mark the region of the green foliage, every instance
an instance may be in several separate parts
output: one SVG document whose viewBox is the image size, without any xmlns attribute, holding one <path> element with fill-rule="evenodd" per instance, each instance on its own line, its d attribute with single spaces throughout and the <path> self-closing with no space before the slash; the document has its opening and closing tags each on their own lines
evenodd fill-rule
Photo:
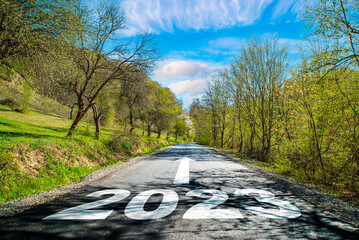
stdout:
<svg viewBox="0 0 359 240">
<path fill-rule="evenodd" d="M 21 112 L 26 114 L 29 113 L 30 101 L 33 94 L 33 92 L 30 86 L 27 82 L 24 82 L 23 85 L 22 99 L 21 103 L 22 105 Z"/>
<path fill-rule="evenodd" d="M 169 140 L 138 136 L 139 130 L 131 137 L 126 134 L 114 136 L 112 130 L 103 128 L 102 141 L 94 139 L 94 127 L 86 123 L 81 123 L 76 136 L 69 138 L 64 136 L 71 123 L 68 119 L 53 115 L 45 114 L 35 110 L 30 111 L 27 115 L 11 111 L 9 107 L 0 106 L 1 115 L 0 120 L 0 203 L 68 184 L 77 181 L 89 173 L 98 169 L 120 163 L 129 157 L 136 156 L 177 143 L 173 138 Z"/>
<path fill-rule="evenodd" d="M 79 2 L 74 0 L 68 1 L 63 0 L 57 1 L 51 1 L 41 0 L 37 1 L 27 0 L 23 1 L 17 0 L 3 0 L 0 4 L 1 21 L 0 32 L 0 64 L 7 67 L 14 65 L 16 69 L 11 69 L 17 70 L 16 57 L 31 56 L 31 54 L 35 54 L 39 51 L 43 52 L 52 47 L 51 45 L 53 38 L 71 39 L 74 29 L 81 24 L 76 14 L 76 10 Z"/>
<path fill-rule="evenodd" d="M 359 91 L 359 73 L 353 55 L 345 64 L 341 63 L 343 55 L 329 55 L 325 53 L 314 52 L 309 59 L 304 60 L 288 74 L 285 68 L 285 62 L 280 65 L 286 52 L 274 41 L 271 46 L 260 45 L 255 41 L 251 41 L 248 46 L 242 49 L 241 55 L 234 59 L 230 69 L 220 75 L 208 86 L 207 91 L 203 100 L 194 101 L 191 107 L 191 116 L 195 129 L 195 140 L 200 143 L 207 144 L 236 151 L 242 155 L 256 159 L 270 164 L 270 170 L 305 183 L 316 184 L 339 192 L 350 191 L 354 196 L 358 194 L 359 178 L 359 103 L 357 95 Z M 332 49 L 332 45 L 327 46 L 325 41 L 321 47 Z M 322 12 L 320 18 L 332 16 Z M 324 21 L 339 21 L 334 18 L 329 18 Z M 340 7 L 338 2 L 333 3 L 335 7 Z M 351 47 L 342 44 L 342 49 Z M 325 5 L 327 1 L 318 1 Z M 348 1 L 343 1 L 345 8 Z M 325 27 L 319 31 L 326 31 Z M 290 76 L 286 80 L 283 76 Z M 326 37 L 334 37 L 330 34 Z M 231 100 L 220 100 L 227 98 Z"/>
<path fill-rule="evenodd" d="M 349 0 L 337 0 L 333 1 L 319 0 L 307 5 L 303 20 L 311 34 L 312 39 L 314 39 L 312 46 L 311 60 L 314 62 L 312 68 L 315 70 L 330 71 L 338 67 L 359 67 L 359 56 L 357 50 L 359 46 L 359 41 L 357 37 L 359 28 L 358 27 L 358 18 L 357 13 L 359 9 L 359 5 L 357 1 Z"/>
<path fill-rule="evenodd" d="M 15 99 L 7 98 L 0 101 L 1 106 L 2 105 L 10 107 L 12 111 L 13 110 L 14 111 L 15 109 L 19 109 L 21 107 L 20 103 L 18 103 Z"/>
<path fill-rule="evenodd" d="M 182 137 L 186 135 L 187 133 L 188 135 L 188 127 L 186 122 L 181 118 L 177 118 L 176 122 L 174 126 L 175 137 L 177 141 L 178 136 L 182 136 Z"/>
</svg>

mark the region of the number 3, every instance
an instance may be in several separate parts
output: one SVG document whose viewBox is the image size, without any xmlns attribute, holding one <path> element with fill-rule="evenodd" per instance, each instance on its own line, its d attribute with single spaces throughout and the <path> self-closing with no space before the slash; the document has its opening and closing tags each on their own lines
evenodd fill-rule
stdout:
<svg viewBox="0 0 359 240">
<path fill-rule="evenodd" d="M 246 207 L 247 210 L 257 215 L 269 218 L 280 219 L 287 219 L 298 218 L 301 214 L 300 210 L 296 207 L 288 202 L 275 199 L 275 195 L 272 193 L 264 190 L 256 189 L 240 189 L 236 190 L 234 194 L 239 196 L 243 195 L 260 194 L 254 198 L 259 202 L 267 203 L 275 205 L 280 209 L 266 209 L 262 207 Z"/>
</svg>

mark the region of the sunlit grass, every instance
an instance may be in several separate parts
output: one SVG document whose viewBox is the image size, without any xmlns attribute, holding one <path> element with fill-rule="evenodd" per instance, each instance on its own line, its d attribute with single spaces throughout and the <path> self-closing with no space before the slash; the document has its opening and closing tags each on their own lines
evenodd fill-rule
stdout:
<svg viewBox="0 0 359 240">
<path fill-rule="evenodd" d="M 154 133 L 149 137 L 142 135 L 143 129 L 136 129 L 133 137 L 126 136 L 120 141 L 117 149 L 112 149 L 109 145 L 116 131 L 108 128 L 101 128 L 101 141 L 94 138 L 95 130 L 94 126 L 85 122 L 80 123 L 73 137 L 66 136 L 73 121 L 56 115 L 43 113 L 32 109 L 28 114 L 11 111 L 8 107 L 0 105 L 0 203 L 72 183 L 77 181 L 91 172 L 109 166 L 123 162 L 129 157 L 138 156 L 168 146 L 169 142 L 164 139 L 158 139 Z M 132 143 L 140 147 L 140 152 L 132 153 L 131 148 Z M 170 142 L 175 143 L 172 137 Z M 36 165 L 36 167 L 27 165 L 29 164 Z"/>
</svg>

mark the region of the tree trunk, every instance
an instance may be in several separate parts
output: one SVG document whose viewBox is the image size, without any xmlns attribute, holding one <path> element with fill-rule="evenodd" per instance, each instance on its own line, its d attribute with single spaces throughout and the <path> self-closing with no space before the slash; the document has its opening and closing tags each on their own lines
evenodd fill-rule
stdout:
<svg viewBox="0 0 359 240">
<path fill-rule="evenodd" d="M 224 133 L 225 132 L 221 131 L 221 148 L 223 148 L 224 144 Z"/>
<path fill-rule="evenodd" d="M 71 109 L 69 119 L 72 119 L 73 117 L 73 112 L 76 104 L 74 104 L 70 107 Z"/>
<path fill-rule="evenodd" d="M 95 134 L 95 138 L 99 140 L 100 138 L 100 120 L 102 115 L 98 110 L 97 106 L 94 103 L 92 106 L 93 112 L 93 116 L 95 124 L 96 130 Z"/>
<path fill-rule="evenodd" d="M 151 135 L 151 125 L 148 125 L 147 128 L 147 136 L 150 137 Z"/>
<path fill-rule="evenodd" d="M 161 130 L 158 130 L 158 134 L 157 138 L 160 138 L 161 136 Z"/>
<path fill-rule="evenodd" d="M 79 122 L 80 122 L 84 115 L 82 110 L 79 109 L 73 122 L 67 135 L 68 136 L 72 136 Z"/>
<path fill-rule="evenodd" d="M 131 127 L 129 131 L 130 135 L 132 135 L 135 128 L 134 124 L 133 113 L 133 108 L 131 104 L 129 107 L 130 108 L 130 112 L 129 119 L 130 125 Z"/>
<path fill-rule="evenodd" d="M 95 121 L 96 130 L 95 135 L 95 137 L 98 141 L 100 138 L 100 118 L 96 118 L 94 119 Z"/>
<path fill-rule="evenodd" d="M 85 108 L 84 106 L 83 95 L 79 94 L 78 97 L 78 99 L 76 105 L 78 105 L 78 108 L 76 116 L 73 122 L 67 135 L 67 136 L 71 136 L 73 135 L 76 128 L 79 123 L 85 115 L 89 109 L 89 106 L 88 106 Z"/>
</svg>

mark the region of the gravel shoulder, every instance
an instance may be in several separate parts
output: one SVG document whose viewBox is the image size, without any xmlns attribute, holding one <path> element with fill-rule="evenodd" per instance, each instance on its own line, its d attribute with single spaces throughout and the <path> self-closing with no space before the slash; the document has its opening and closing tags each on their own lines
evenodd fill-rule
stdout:
<svg viewBox="0 0 359 240">
<path fill-rule="evenodd" d="M 213 148 L 210 148 L 218 154 L 222 155 L 235 162 L 237 162 L 251 170 L 257 173 L 270 180 L 274 181 L 278 184 L 288 189 L 294 194 L 304 199 L 315 206 L 326 210 L 331 213 L 336 215 L 340 219 L 357 227 L 359 227 L 359 209 L 352 205 L 345 202 L 343 202 L 336 198 L 318 191 L 307 186 L 303 184 L 298 183 L 288 178 L 279 175 L 270 171 L 250 164 L 239 159 L 234 157 L 227 153 Z"/>
<path fill-rule="evenodd" d="M 159 150 L 157 150 L 151 153 L 133 158 L 130 159 L 125 162 L 106 168 L 98 170 L 89 174 L 80 180 L 82 181 L 78 183 L 74 183 L 47 191 L 14 200 L 4 203 L 0 205 L 0 217 L 6 217 L 15 215 L 33 207 L 43 204 L 61 196 L 74 190 L 84 186 L 102 178 L 108 175 L 124 169 L 133 165 L 141 161 L 145 160 L 158 154 L 169 150 L 172 146 Z"/>
</svg>

